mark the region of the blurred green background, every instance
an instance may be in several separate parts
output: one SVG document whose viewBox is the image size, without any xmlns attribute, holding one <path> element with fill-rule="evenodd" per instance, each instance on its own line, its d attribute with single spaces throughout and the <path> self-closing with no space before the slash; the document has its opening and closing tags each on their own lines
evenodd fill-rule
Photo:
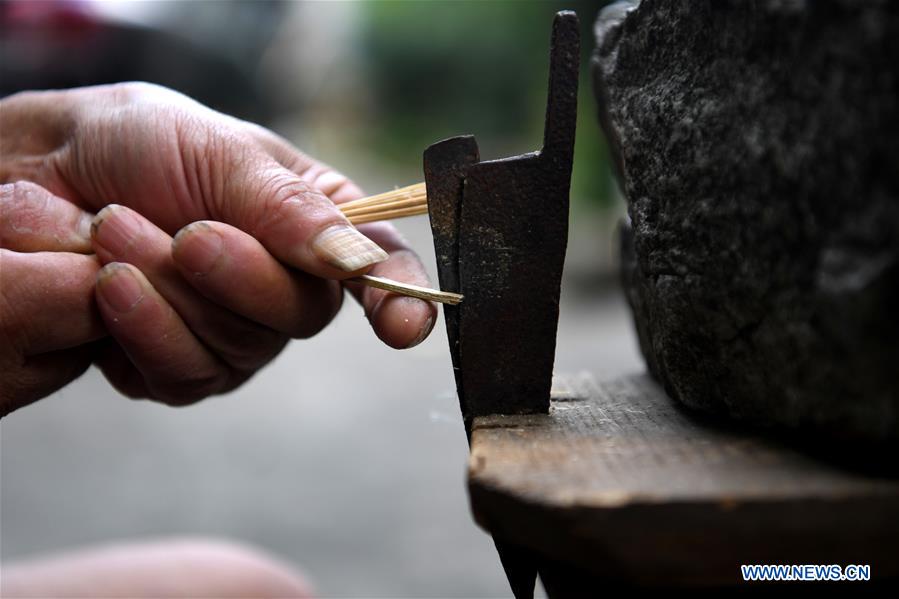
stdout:
<svg viewBox="0 0 899 599">
<path fill-rule="evenodd" d="M 612 192 L 606 145 L 599 134 L 588 68 L 589 55 L 593 48 L 591 30 L 597 2 L 467 2 L 378 2 L 365 5 L 359 42 L 367 67 L 367 82 L 371 89 L 374 119 L 368 121 L 361 135 L 369 147 L 377 149 L 385 159 L 403 164 L 419 149 L 442 138 L 469 132 L 477 134 L 483 158 L 497 158 L 537 149 L 541 140 L 547 88 L 549 25 L 556 11 L 570 8 L 581 14 L 582 62 L 578 126 L 572 187 L 574 209 L 602 209 L 611 206 Z"/>
</svg>

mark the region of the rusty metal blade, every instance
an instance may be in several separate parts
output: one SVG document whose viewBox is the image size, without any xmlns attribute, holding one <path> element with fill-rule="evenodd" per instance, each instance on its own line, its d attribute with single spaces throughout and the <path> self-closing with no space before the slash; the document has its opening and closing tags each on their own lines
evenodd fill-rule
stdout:
<svg viewBox="0 0 899 599">
<path fill-rule="evenodd" d="M 426 149 L 423 157 L 429 216 L 436 256 L 439 285 L 442 290 L 457 292 L 460 288 L 458 262 L 459 217 L 462 203 L 462 188 L 467 169 L 479 160 L 478 147 L 473 135 L 452 138 L 433 144 Z M 458 393 L 463 414 L 467 412 L 459 376 L 459 334 L 457 306 L 444 306 L 443 310 Z"/>
<path fill-rule="evenodd" d="M 569 197 L 576 119 L 579 53 L 578 21 L 574 12 L 564 11 L 555 16 L 551 42 L 549 84 L 543 148 L 538 152 L 495 161 L 479 162 L 478 148 L 473 136 L 454 138 L 430 146 L 423 155 L 430 217 L 441 289 L 462 293 L 466 299 L 458 306 L 443 306 L 456 382 L 467 433 L 475 415 L 548 412 L 557 332 L 561 279 L 567 243 Z M 515 597 L 532 598 L 537 570 L 533 556 L 497 539 L 496 545 Z"/>
<path fill-rule="evenodd" d="M 459 365 L 467 418 L 489 414 L 540 413 L 548 410 L 557 328 L 561 279 L 567 242 L 569 191 L 575 133 L 579 47 L 577 18 L 571 11 L 557 14 L 553 29 L 544 149 L 540 152 L 470 165 L 464 183 L 459 229 L 459 290 L 466 298 L 459 308 Z"/>
</svg>

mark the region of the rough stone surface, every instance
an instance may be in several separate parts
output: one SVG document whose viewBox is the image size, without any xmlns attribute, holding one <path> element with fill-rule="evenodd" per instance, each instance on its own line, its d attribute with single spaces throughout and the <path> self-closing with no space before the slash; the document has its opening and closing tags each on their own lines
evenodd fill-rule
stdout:
<svg viewBox="0 0 899 599">
<path fill-rule="evenodd" d="M 593 70 L 601 121 L 611 143 L 629 208 L 623 243 L 623 276 L 648 368 L 674 398 L 688 406 L 762 424 L 808 432 L 817 439 L 850 438 L 859 445 L 899 443 L 899 87 L 899 3 L 882 1 L 712 1 L 647 0 L 630 6 L 614 5 L 599 15 Z"/>
</svg>

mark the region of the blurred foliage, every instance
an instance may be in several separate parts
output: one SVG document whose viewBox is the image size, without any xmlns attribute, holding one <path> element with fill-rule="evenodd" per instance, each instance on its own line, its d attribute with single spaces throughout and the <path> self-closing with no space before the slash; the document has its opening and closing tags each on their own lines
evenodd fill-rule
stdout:
<svg viewBox="0 0 899 599">
<path fill-rule="evenodd" d="M 469 132 L 477 136 L 483 160 L 524 153 L 539 148 L 543 130 L 548 74 L 548 49 L 553 15 L 561 9 L 576 10 L 581 22 L 581 68 L 578 127 L 572 187 L 573 207 L 608 208 L 614 199 L 607 147 L 598 127 L 588 61 L 594 45 L 592 25 L 603 2 L 509 1 L 413 2 L 385 1 L 366 4 L 362 14 L 360 53 L 364 58 L 368 85 L 378 124 L 370 129 L 368 142 L 388 159 L 408 160 L 410 147 L 419 152 L 434 141 Z"/>
</svg>

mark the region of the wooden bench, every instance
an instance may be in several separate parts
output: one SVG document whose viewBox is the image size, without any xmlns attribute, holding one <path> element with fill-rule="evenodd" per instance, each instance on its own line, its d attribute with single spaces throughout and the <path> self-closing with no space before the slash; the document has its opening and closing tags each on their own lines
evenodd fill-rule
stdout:
<svg viewBox="0 0 899 599">
<path fill-rule="evenodd" d="M 612 585 L 764 588 L 760 583 L 743 583 L 740 564 L 870 564 L 872 583 L 840 583 L 862 590 L 865 585 L 892 586 L 899 575 L 899 480 L 853 472 L 809 456 L 758 433 L 743 432 L 697 417 L 678 407 L 646 374 L 598 382 L 588 373 L 556 381 L 549 415 L 477 416 L 472 425 L 469 488 L 473 517 L 519 565 L 530 560 L 551 597 L 593 596 Z"/>
</svg>

